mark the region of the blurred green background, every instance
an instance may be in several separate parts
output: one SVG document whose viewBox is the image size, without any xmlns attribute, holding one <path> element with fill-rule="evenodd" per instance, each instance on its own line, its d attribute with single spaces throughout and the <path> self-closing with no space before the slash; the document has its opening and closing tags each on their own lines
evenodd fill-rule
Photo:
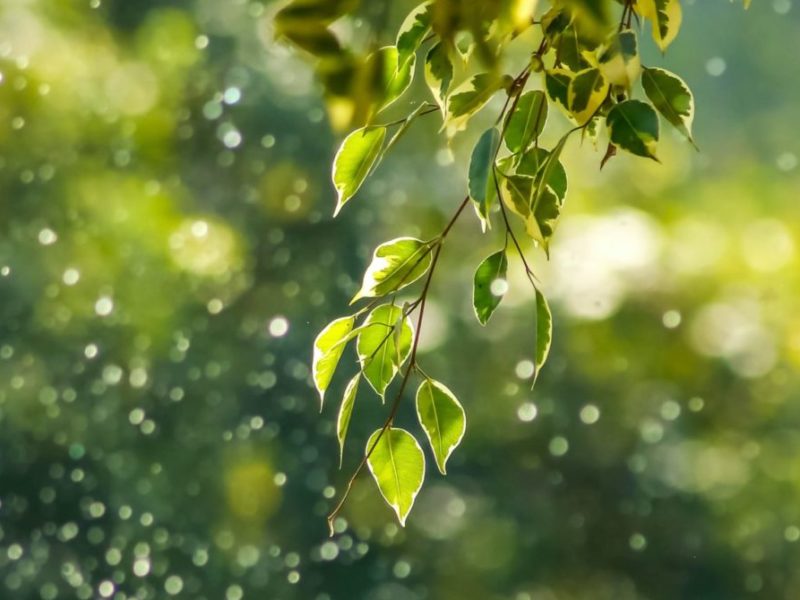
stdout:
<svg viewBox="0 0 800 600">
<path fill-rule="evenodd" d="M 549 264 L 530 248 L 557 321 L 551 362 L 531 393 L 532 298 L 517 263 L 509 294 L 487 329 L 479 327 L 470 309 L 471 275 L 478 262 L 501 244 L 500 232 L 482 237 L 476 220 L 468 214 L 449 237 L 433 289 L 419 360 L 458 395 L 468 412 L 468 432 L 444 479 L 430 469 L 406 529 L 400 529 L 366 474 L 358 484 L 334 538 L 329 540 L 324 517 L 385 409 L 365 391 L 359 396 L 343 471 L 338 471 L 332 400 L 321 417 L 309 377 L 310 343 L 323 324 L 344 313 L 375 243 L 401 235 L 435 236 L 465 193 L 465 161 L 480 125 L 455 140 L 452 157 L 436 133 L 436 114 L 417 124 L 334 223 L 330 162 L 341 134 L 331 130 L 309 59 L 273 39 L 271 17 L 279 5 L 245 0 L 2 0 L 0 15 L 0 599 L 162 598 L 304 600 L 800 599 L 800 169 L 800 78 L 796 58 L 800 16 L 790 0 L 757 0 L 749 12 L 724 0 L 685 1 L 685 29 L 665 58 L 648 48 L 648 62 L 681 73 L 696 93 L 698 154 L 665 129 L 660 165 L 619 156 L 600 174 L 601 151 L 572 141 L 564 154 L 572 185 Z M 342 36 L 356 37 L 383 20 L 376 39 L 387 44 L 412 2 L 371 2 L 361 18 L 339 24 Z M 348 353 L 329 397 L 334 399 L 355 367 Z M 412 404 L 405 402 L 398 419 L 413 429 Z M 500 108 L 490 106 L 481 116 L 488 124 Z"/>
</svg>

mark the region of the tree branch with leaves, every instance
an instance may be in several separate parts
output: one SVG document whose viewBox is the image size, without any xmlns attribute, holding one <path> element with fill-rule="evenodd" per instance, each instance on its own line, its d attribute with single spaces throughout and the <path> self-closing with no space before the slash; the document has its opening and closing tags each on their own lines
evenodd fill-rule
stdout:
<svg viewBox="0 0 800 600">
<path fill-rule="evenodd" d="M 332 535 L 336 519 L 364 467 L 368 468 L 385 500 L 404 524 L 425 478 L 425 455 L 415 435 L 393 425 L 412 376 L 419 380 L 415 398 L 417 418 L 439 471 L 445 475 L 447 461 L 466 433 L 466 412 L 453 393 L 421 368 L 417 356 L 426 303 L 448 234 L 470 204 L 485 233 L 499 214 L 505 242 L 478 265 L 473 280 L 473 305 L 478 322 L 485 326 L 505 294 L 509 244 L 519 256 L 534 295 L 534 383 L 547 359 L 552 338 L 552 314 L 512 222 L 549 256 L 549 248 L 565 204 L 569 181 L 560 157 L 571 135 L 608 140 L 600 168 L 620 151 L 656 161 L 661 116 L 693 145 L 694 98 L 687 84 L 675 73 L 642 65 L 639 44 L 646 25 L 656 46 L 664 52 L 677 36 L 683 19 L 680 0 L 497 0 L 431 0 L 416 6 L 402 23 L 394 45 L 374 48 L 363 56 L 343 46 L 329 26 L 357 9 L 353 0 L 293 0 L 276 14 L 276 32 L 313 56 L 325 92 L 332 124 L 353 129 L 343 140 L 334 160 L 332 180 L 338 196 L 333 216 L 341 212 L 412 124 L 426 115 L 441 114 L 441 132 L 449 140 L 467 128 L 472 118 L 500 93 L 506 96 L 494 125 L 480 135 L 469 160 L 467 193 L 442 231 L 427 241 L 404 236 L 378 245 L 351 305 L 369 299 L 364 307 L 327 325 L 315 340 L 311 374 L 322 403 L 346 346 L 354 339 L 359 368 L 345 388 L 335 424 L 341 459 L 358 392 L 364 379 L 383 402 L 391 383 L 400 377 L 384 421 L 369 438 L 361 462 L 355 467 L 327 521 Z M 407 92 L 416 74 L 417 54 L 424 54 L 423 74 L 433 101 L 423 100 L 403 119 L 380 123 L 382 112 Z M 516 76 L 503 73 L 510 43 L 530 42 L 525 64 Z M 554 111 L 565 116 L 566 131 L 549 149 L 540 138 Z M 415 300 L 398 305 L 397 293 L 420 280 L 423 286 Z"/>
</svg>

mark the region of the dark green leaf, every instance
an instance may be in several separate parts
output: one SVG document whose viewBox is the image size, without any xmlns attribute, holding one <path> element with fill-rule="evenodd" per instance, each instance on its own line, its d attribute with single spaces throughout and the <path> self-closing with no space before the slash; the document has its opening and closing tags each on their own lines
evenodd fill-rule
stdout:
<svg viewBox="0 0 800 600">
<path fill-rule="evenodd" d="M 607 124 L 609 128 L 611 142 L 620 148 L 636 155 L 657 160 L 655 151 L 657 142 L 659 138 L 659 124 L 657 114 L 651 105 L 637 100 L 628 100 L 615 105 L 607 115 Z"/>
<path fill-rule="evenodd" d="M 648 98 L 659 112 L 689 140 L 693 143 L 691 128 L 694 115 L 694 101 L 693 96 L 686 83 L 675 74 L 660 68 L 645 68 L 642 77 L 642 84 Z"/>
<path fill-rule="evenodd" d="M 504 138 L 506 145 L 512 153 L 518 153 L 525 150 L 541 133 L 546 123 L 548 111 L 546 96 L 542 91 L 531 91 L 522 95 L 513 113 L 509 116 Z"/>
<path fill-rule="evenodd" d="M 481 262 L 474 275 L 473 298 L 473 305 L 477 319 L 482 325 L 486 324 L 493 313 L 500 303 L 507 288 L 506 276 L 508 263 L 506 252 L 502 250 L 489 256 Z"/>
<path fill-rule="evenodd" d="M 492 170 L 500 139 L 500 133 L 497 128 L 491 128 L 482 134 L 473 150 L 470 163 L 468 185 L 470 197 L 476 203 L 478 212 L 485 230 L 489 223 L 489 213 L 490 207 L 488 201 L 496 196 L 493 192 L 494 182 L 492 175 Z"/>
</svg>

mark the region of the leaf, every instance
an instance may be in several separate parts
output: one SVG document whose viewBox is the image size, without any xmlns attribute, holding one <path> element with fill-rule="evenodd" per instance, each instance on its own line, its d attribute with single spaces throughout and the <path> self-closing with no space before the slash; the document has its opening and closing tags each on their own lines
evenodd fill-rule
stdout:
<svg viewBox="0 0 800 600">
<path fill-rule="evenodd" d="M 351 304 L 362 298 L 379 297 L 391 292 L 400 290 L 420 278 L 428 269 L 431 263 L 430 244 L 412 237 L 401 237 L 379 245 L 374 252 L 372 260 L 365 273 L 361 288 L 349 303 Z"/>
<path fill-rule="evenodd" d="M 627 100 L 616 105 L 612 108 L 607 117 L 607 124 L 609 128 L 611 142 L 624 150 L 636 155 L 657 160 L 655 150 L 659 135 L 659 126 L 658 117 L 653 107 L 644 102 L 636 100 Z"/>
<path fill-rule="evenodd" d="M 403 312 L 400 307 L 388 304 L 384 304 L 375 308 L 366 319 L 357 340 L 356 349 L 364 376 L 383 401 L 386 390 L 410 352 L 414 334 L 410 319 L 406 317 L 400 322 Z M 399 325 L 399 334 L 395 334 L 395 327 Z"/>
<path fill-rule="evenodd" d="M 442 474 L 446 474 L 446 463 L 453 450 L 458 446 L 464 435 L 466 428 L 466 421 L 464 409 L 450 390 L 442 384 L 427 378 L 419 387 L 416 396 L 416 406 L 418 419 L 430 443 L 438 469 Z"/>
<path fill-rule="evenodd" d="M 489 256 L 481 262 L 474 275 L 473 296 L 473 305 L 477 319 L 482 325 L 486 324 L 495 310 L 499 305 L 507 288 L 505 284 L 508 263 L 506 252 L 502 250 Z M 504 285 L 494 284 L 499 281 Z"/>
<path fill-rule="evenodd" d="M 409 87 L 413 79 L 415 64 L 415 55 L 409 56 L 404 62 L 400 63 L 398 49 L 394 46 L 386 46 L 379 49 L 368 57 L 367 61 L 374 64 L 379 76 L 379 85 L 381 94 L 376 111 L 383 110 L 397 100 Z"/>
<path fill-rule="evenodd" d="M 591 118 L 606 99 L 610 86 L 598 68 L 589 68 L 578 73 L 571 79 L 568 89 L 568 106 L 570 111 L 579 125 L 583 125 Z"/>
<path fill-rule="evenodd" d="M 641 73 L 642 69 L 638 48 L 638 39 L 636 33 L 631 30 L 623 30 L 616 35 L 606 49 L 599 56 L 599 67 L 604 77 L 610 84 L 623 87 L 629 91 Z"/>
<path fill-rule="evenodd" d="M 564 69 L 553 69 L 545 72 L 545 88 L 550 99 L 569 114 L 569 109 L 568 94 L 569 86 L 574 74 Z"/>
<path fill-rule="evenodd" d="M 357 392 L 361 374 L 357 373 L 349 382 L 345 390 L 338 414 L 337 419 L 337 437 L 339 444 L 340 456 L 339 467 L 341 468 L 342 464 L 345 442 Z"/>
<path fill-rule="evenodd" d="M 371 127 L 367 128 L 360 128 L 348 135 L 342 143 L 334 159 L 332 177 L 334 185 L 338 193 L 338 199 L 334 217 L 339 213 L 342 208 L 355 194 L 371 171 L 378 157 L 386 135 L 386 129 L 382 127 Z"/>
<path fill-rule="evenodd" d="M 636 0 L 636 6 L 639 13 L 646 18 L 650 19 L 653 25 L 652 30 L 653 38 L 663 53 L 678 34 L 682 20 L 682 12 L 679 0 Z"/>
<path fill-rule="evenodd" d="M 535 363 L 534 382 L 535 382 L 549 355 L 552 339 L 553 330 L 552 315 L 545 296 L 537 289 L 536 292 L 536 332 Z"/>
<path fill-rule="evenodd" d="M 547 100 L 543 91 L 531 91 L 522 95 L 513 113 L 509 116 L 504 138 L 506 145 L 511 152 L 515 154 L 525 150 L 541 133 L 546 123 L 548 112 Z"/>
<path fill-rule="evenodd" d="M 447 103 L 446 126 L 449 132 L 456 132 L 463 129 L 472 115 L 479 111 L 492 97 L 498 91 L 509 86 L 512 80 L 510 76 L 499 77 L 491 73 L 482 73 L 474 76 L 454 90 L 450 96 Z"/>
<path fill-rule="evenodd" d="M 398 51 L 398 64 L 402 66 L 417 50 L 430 29 L 431 21 L 431 9 L 432 1 L 426 1 L 414 8 L 408 15 L 401 26 L 399 30 L 396 42 L 396 46 Z"/>
<path fill-rule="evenodd" d="M 470 197 L 477 204 L 476 208 L 481 221 L 483 230 L 490 226 L 489 217 L 490 206 L 489 201 L 495 197 L 493 193 L 494 183 L 492 176 L 492 171 L 500 140 L 500 131 L 496 128 L 491 128 L 482 134 L 472 152 L 469 170 L 468 185 Z"/>
<path fill-rule="evenodd" d="M 436 102 L 442 110 L 443 116 L 446 111 L 446 98 L 453 78 L 454 68 L 447 51 L 446 47 L 443 43 L 439 42 L 430 49 L 427 55 L 425 63 L 424 74 L 426 82 Z"/>
<path fill-rule="evenodd" d="M 425 460 L 423 452 L 415 437 L 404 429 L 389 427 L 382 433 L 381 428 L 370 436 L 366 447 L 368 467 L 376 482 L 381 495 L 396 513 L 401 526 L 405 526 L 406 519 L 423 482 L 425 473 Z"/>
<path fill-rule="evenodd" d="M 337 319 L 328 324 L 318 335 L 313 345 L 312 376 L 316 388 L 320 395 L 321 409 L 324 399 L 324 395 L 329 385 L 346 345 L 355 322 L 354 315 Z"/>
<path fill-rule="evenodd" d="M 537 183 L 541 180 L 542 170 L 547 162 L 550 152 L 542 148 L 532 148 L 521 156 L 515 172 L 520 175 L 526 175 L 535 178 Z M 549 171 L 549 176 L 547 183 L 563 202 L 565 198 L 568 189 L 568 185 L 566 172 L 561 162 L 556 159 Z"/>
<path fill-rule="evenodd" d="M 532 208 L 533 216 L 539 232 L 532 236 L 542 244 L 547 254 L 549 255 L 549 243 L 551 238 L 555 231 L 556 224 L 561 212 L 564 202 L 560 199 L 551 186 L 547 185 Z"/>
<path fill-rule="evenodd" d="M 694 101 L 692 93 L 684 81 L 675 74 L 660 68 L 645 68 L 643 73 L 642 84 L 648 98 L 669 123 L 674 126 L 694 145 L 692 137 L 691 128 L 694 115 Z"/>
</svg>

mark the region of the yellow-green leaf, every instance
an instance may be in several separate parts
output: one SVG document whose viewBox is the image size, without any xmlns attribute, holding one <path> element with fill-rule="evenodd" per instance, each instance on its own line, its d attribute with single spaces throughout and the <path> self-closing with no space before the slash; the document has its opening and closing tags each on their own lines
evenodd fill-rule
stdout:
<svg viewBox="0 0 800 600">
<path fill-rule="evenodd" d="M 577 73 L 570 81 L 568 88 L 568 108 L 579 125 L 583 125 L 591 118 L 606 99 L 610 86 L 598 68 L 590 68 Z"/>
<path fill-rule="evenodd" d="M 450 390 L 442 384 L 427 378 L 419 387 L 416 396 L 416 406 L 418 419 L 430 443 L 438 469 L 442 474 L 446 474 L 446 463 L 451 454 L 461 441 L 466 429 L 466 421 L 464 409 Z"/>
<path fill-rule="evenodd" d="M 340 457 L 339 465 L 341 469 L 343 457 L 345 442 L 351 418 L 360 380 L 361 374 L 359 373 L 352 378 L 346 387 L 337 417 L 337 438 L 339 443 Z"/>
<path fill-rule="evenodd" d="M 492 97 L 496 92 L 510 85 L 512 79 L 508 76 L 499 77 L 491 73 L 482 73 L 474 76 L 454 90 L 449 97 L 447 105 L 446 124 L 449 133 L 454 133 L 463 129 L 471 117 L 482 108 Z"/>
<path fill-rule="evenodd" d="M 312 377 L 316 388 L 320 395 L 321 406 L 324 399 L 324 395 L 329 385 L 353 328 L 355 321 L 355 317 L 349 316 L 334 320 L 323 329 L 316 338 L 314 343 L 312 365 Z"/>
<path fill-rule="evenodd" d="M 382 496 L 395 512 L 401 525 L 405 525 L 406 520 L 424 480 L 425 470 L 425 460 L 423 452 L 415 437 L 403 429 L 391 427 L 382 432 L 381 428 L 372 434 L 367 442 L 366 451 L 368 455 L 367 464 Z"/>
<path fill-rule="evenodd" d="M 401 26 L 399 30 L 396 42 L 396 46 L 398 51 L 398 61 L 401 66 L 414 54 L 430 29 L 431 19 L 430 9 L 433 1 L 429 0 L 415 7 L 408 15 Z"/>
<path fill-rule="evenodd" d="M 453 78 L 454 68 L 446 47 L 443 43 L 439 42 L 430 49 L 426 57 L 424 72 L 424 76 L 427 84 L 436 102 L 441 108 L 443 115 L 446 113 L 446 99 Z"/>
<path fill-rule="evenodd" d="M 534 383 L 549 355 L 552 339 L 553 331 L 552 314 L 546 299 L 544 295 L 537 288 L 536 293 L 536 334 Z"/>
<path fill-rule="evenodd" d="M 356 349 L 364 376 L 383 401 L 386 389 L 396 375 L 409 353 L 413 342 L 413 329 L 409 317 L 402 318 L 403 311 L 400 307 L 388 304 L 384 304 L 375 308 L 366 319 L 357 338 Z"/>
<path fill-rule="evenodd" d="M 639 13 L 652 22 L 652 34 L 656 44 L 664 52 L 678 34 L 682 21 L 682 10 L 679 0 L 636 0 L 636 6 Z"/>
<path fill-rule="evenodd" d="M 353 197 L 371 171 L 380 153 L 387 130 L 383 127 L 369 127 L 359 129 L 348 135 L 342 143 L 334 159 L 332 177 L 334 185 L 338 193 L 338 200 L 334 215 L 338 215 L 343 206 Z"/>
<path fill-rule="evenodd" d="M 382 244 L 375 249 L 371 263 L 365 273 L 361 288 L 351 301 L 351 304 L 362 298 L 379 297 L 391 292 L 399 290 L 420 278 L 428 269 L 431 263 L 430 244 L 411 237 L 401 237 Z"/>
</svg>

